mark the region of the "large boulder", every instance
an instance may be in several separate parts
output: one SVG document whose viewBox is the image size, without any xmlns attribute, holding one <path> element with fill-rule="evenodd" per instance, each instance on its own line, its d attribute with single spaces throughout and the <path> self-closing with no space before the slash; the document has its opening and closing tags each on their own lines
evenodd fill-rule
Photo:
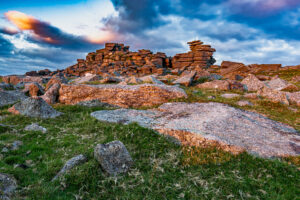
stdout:
<svg viewBox="0 0 300 200">
<path fill-rule="evenodd" d="M 157 109 L 145 110 L 122 109 L 114 110 L 106 110 L 93 112 L 91 115 L 101 121 L 113 122 L 129 124 L 135 122 L 144 127 L 156 130 L 160 133 L 172 136 L 178 139 L 184 145 L 193 145 L 197 146 L 214 145 L 227 151 L 234 153 L 239 153 L 245 150 L 250 153 L 264 157 L 285 156 L 296 156 L 300 154 L 299 147 L 300 135 L 296 130 L 289 126 L 269 119 L 257 113 L 241 110 L 224 104 L 212 103 L 165 103 Z"/>
<path fill-rule="evenodd" d="M 53 85 L 57 83 L 58 84 L 64 84 L 68 83 L 68 81 L 65 77 L 64 74 L 60 73 L 59 73 L 55 75 L 54 75 L 47 84 L 46 87 L 46 91 Z"/>
<path fill-rule="evenodd" d="M 293 104 L 294 104 L 298 106 L 300 106 L 300 92 L 295 92 L 291 93 L 287 92 L 286 94 L 290 103 Z"/>
<path fill-rule="evenodd" d="M 180 77 L 180 78 L 173 82 L 173 84 L 178 84 L 183 85 L 187 87 L 191 85 L 193 81 L 196 74 L 196 72 L 195 71 L 191 71 L 191 72 Z"/>
<path fill-rule="evenodd" d="M 277 91 L 265 86 L 257 91 L 257 93 L 259 96 L 264 97 L 275 103 L 280 103 L 284 104 L 289 105 L 288 96 L 287 98 L 286 92 Z"/>
<path fill-rule="evenodd" d="M 61 84 L 55 83 L 47 90 L 47 92 L 43 95 L 40 97 L 49 104 L 55 104 L 57 102 L 59 93 L 60 85 Z"/>
<path fill-rule="evenodd" d="M 240 77 L 240 76 L 244 77 L 245 76 L 249 73 L 250 69 L 250 68 L 242 63 L 230 62 L 223 61 L 221 65 L 220 75 L 221 75 L 226 78 L 233 80 L 236 80 L 236 77 Z"/>
<path fill-rule="evenodd" d="M 12 196 L 17 188 L 17 182 L 15 178 L 10 175 L 2 173 L 0 173 L 0 199 L 7 200 L 9 200 Z"/>
<path fill-rule="evenodd" d="M 36 82 L 32 82 L 34 83 L 27 83 L 25 84 L 25 88 L 23 90 L 24 93 L 28 93 L 31 96 L 39 96 L 44 94 L 44 90 L 42 86 L 38 83 Z"/>
<path fill-rule="evenodd" d="M 31 98 L 33 97 L 29 98 L 28 98 L 16 104 L 8 110 L 10 112 L 14 114 L 19 114 L 31 117 L 48 118 L 54 118 L 59 116 L 63 113 L 61 113 L 57 111 L 48 104 L 42 99 L 43 98 L 37 97 Z"/>
<path fill-rule="evenodd" d="M 290 83 L 284 80 L 279 78 L 276 78 L 269 81 L 266 81 L 265 84 L 270 88 L 274 90 L 280 91 L 285 90 L 290 90 L 297 91 L 298 89 L 298 87 L 297 86 Z"/>
<path fill-rule="evenodd" d="M 204 89 L 210 89 L 225 90 L 225 91 L 230 90 L 230 83 L 226 80 L 214 80 L 214 81 L 202 83 L 203 84 L 199 84 L 195 87 L 199 88 Z"/>
<path fill-rule="evenodd" d="M 265 85 L 265 84 L 261 81 L 254 75 L 253 74 L 249 74 L 241 83 L 245 85 L 246 86 L 248 91 L 256 91 L 266 86 Z"/>
<path fill-rule="evenodd" d="M 182 89 L 175 86 L 159 85 L 152 84 L 132 85 L 114 85 L 110 84 L 102 85 L 72 85 L 62 84 L 59 93 L 59 99 L 60 103 L 67 104 L 75 104 L 82 101 L 86 101 L 98 99 L 102 102 L 111 104 L 126 108 L 131 107 L 152 106 L 161 104 L 167 102 L 172 99 L 183 98 L 187 97 L 186 93 Z"/>
<path fill-rule="evenodd" d="M 3 106 L 9 105 L 13 104 L 17 102 L 25 99 L 28 98 L 28 97 L 24 95 L 24 93 L 17 91 L 0 91 L 0 107 Z"/>
<path fill-rule="evenodd" d="M 107 174 L 111 176 L 115 176 L 121 173 L 125 173 L 126 172 L 130 169 L 133 164 L 133 161 L 129 153 L 124 144 L 120 141 L 115 141 L 105 144 L 98 144 L 95 149 L 94 152 L 94 156 L 99 163 L 101 167 Z"/>
</svg>

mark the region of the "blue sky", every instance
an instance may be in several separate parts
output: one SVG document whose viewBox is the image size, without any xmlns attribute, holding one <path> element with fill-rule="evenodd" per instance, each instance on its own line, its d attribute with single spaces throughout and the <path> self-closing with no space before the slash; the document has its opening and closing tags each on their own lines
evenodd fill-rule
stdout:
<svg viewBox="0 0 300 200">
<path fill-rule="evenodd" d="M 28 71 L 48 68 L 52 70 L 65 68 L 75 63 L 77 58 L 84 58 L 87 53 L 102 48 L 105 42 L 121 42 L 131 46 L 131 50 L 137 50 L 142 48 L 166 52 L 169 56 L 189 50 L 186 41 L 199 39 L 213 46 L 217 50 L 215 57 L 218 63 L 227 60 L 243 62 L 247 64 L 258 63 L 280 63 L 284 65 L 295 65 L 300 64 L 300 0 L 161 0 L 157 1 L 149 0 L 33 0 L 22 0 L 6 1 L 0 0 L 0 30 L 0 75 L 11 74 L 22 74 Z"/>
</svg>

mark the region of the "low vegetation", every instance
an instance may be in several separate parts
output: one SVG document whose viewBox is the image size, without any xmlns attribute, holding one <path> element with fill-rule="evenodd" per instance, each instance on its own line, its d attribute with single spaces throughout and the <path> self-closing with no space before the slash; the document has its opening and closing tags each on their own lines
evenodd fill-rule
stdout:
<svg viewBox="0 0 300 200">
<path fill-rule="evenodd" d="M 11 174 L 18 180 L 19 190 L 16 199 L 134 199 L 297 199 L 300 191 L 299 158 L 289 158 L 285 161 L 258 158 L 245 153 L 236 156 L 213 148 L 204 149 L 200 148 L 178 146 L 172 143 L 166 138 L 153 131 L 141 127 L 136 124 L 125 125 L 100 122 L 90 116 L 90 113 L 104 108 L 87 108 L 79 106 L 68 106 L 56 105 L 56 109 L 65 114 L 60 117 L 46 120 L 10 115 L 7 111 L 7 107 L 1 109 L 0 116 L 7 116 L 0 123 L 13 126 L 0 130 L 0 149 L 9 146 L 14 140 L 21 140 L 23 144 L 18 150 L 0 154 L 0 166 L 1 172 Z M 135 164 L 133 168 L 129 173 L 116 177 L 107 177 L 101 170 L 98 163 L 93 158 L 93 151 L 96 144 L 109 142 L 117 139 L 124 143 L 134 160 Z M 51 182 L 51 180 L 67 160 L 78 154 L 85 154 L 89 158 L 88 162 L 75 168 L 68 174 L 55 182 Z M 216 101 L 234 104 L 235 100 L 224 100 L 219 97 L 219 93 L 204 91 L 196 91 L 187 90 L 190 95 L 189 101 L 206 101 L 208 95 L 216 95 Z M 32 131 L 24 131 L 24 126 L 36 122 L 49 130 L 46 134 Z M 285 118 L 270 111 L 271 104 L 265 105 L 263 100 L 257 103 L 254 108 L 270 114 L 274 114 L 273 118 Z M 291 114 L 288 117 L 295 126 L 295 116 Z M 278 106 L 279 112 L 288 115 L 282 107 Z"/>
</svg>

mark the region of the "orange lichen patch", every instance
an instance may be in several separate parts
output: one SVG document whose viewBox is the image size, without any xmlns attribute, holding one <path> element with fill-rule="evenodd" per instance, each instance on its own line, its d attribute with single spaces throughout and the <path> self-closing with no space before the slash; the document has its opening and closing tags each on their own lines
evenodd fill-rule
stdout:
<svg viewBox="0 0 300 200">
<path fill-rule="evenodd" d="M 181 142 L 182 145 L 187 146 L 191 146 L 207 148 L 212 148 L 220 149 L 226 152 L 229 152 L 235 155 L 237 155 L 245 151 L 246 150 L 242 148 L 237 146 L 229 145 L 223 143 L 215 140 L 210 140 L 203 137 L 197 134 L 195 134 L 185 131 L 178 130 L 164 129 L 156 129 L 159 133 L 171 136 L 177 139 Z"/>
<path fill-rule="evenodd" d="M 18 110 L 17 111 L 13 105 L 12 107 L 8 109 L 8 112 L 13 113 L 11 114 L 19 115 L 20 113 Z"/>
</svg>

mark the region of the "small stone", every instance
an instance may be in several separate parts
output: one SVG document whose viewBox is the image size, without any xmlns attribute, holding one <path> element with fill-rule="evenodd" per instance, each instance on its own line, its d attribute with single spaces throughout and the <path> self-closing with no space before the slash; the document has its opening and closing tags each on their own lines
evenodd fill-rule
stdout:
<svg viewBox="0 0 300 200">
<path fill-rule="evenodd" d="M 36 123 L 32 123 L 31 125 L 27 125 L 24 130 L 29 131 L 41 131 L 42 133 L 46 133 L 47 131 L 47 129 L 41 126 L 40 126 Z"/>
<path fill-rule="evenodd" d="M 87 161 L 87 157 L 81 154 L 79 155 L 78 155 L 68 160 L 63 167 L 58 173 L 52 180 L 53 181 L 60 177 L 61 176 L 62 176 L 75 167 L 81 164 L 82 164 Z"/>
<path fill-rule="evenodd" d="M 121 173 L 124 173 L 128 171 L 133 164 L 133 161 L 129 153 L 124 145 L 121 141 L 115 141 L 105 144 L 98 144 L 95 149 L 94 152 L 94 156 L 101 166 L 103 170 L 111 176 L 115 176 Z"/>
<path fill-rule="evenodd" d="M 1 152 L 4 153 L 10 152 L 8 151 L 10 150 L 6 147 L 4 147 Z"/>
<path fill-rule="evenodd" d="M 2 173 L 0 173 L 0 199 L 7 200 L 9 200 L 12 196 L 17 188 L 17 182 L 14 177 L 13 177 L 10 175 Z"/>
<path fill-rule="evenodd" d="M 228 99 L 239 97 L 241 96 L 238 94 L 222 94 L 221 97 Z"/>
<path fill-rule="evenodd" d="M 12 144 L 11 150 L 18 150 L 20 147 L 21 145 L 22 147 L 23 143 L 22 141 L 14 141 Z"/>
<path fill-rule="evenodd" d="M 248 101 L 242 100 L 243 101 L 239 101 L 238 100 L 237 105 L 242 106 L 253 106 L 253 104 L 252 103 Z"/>
</svg>

